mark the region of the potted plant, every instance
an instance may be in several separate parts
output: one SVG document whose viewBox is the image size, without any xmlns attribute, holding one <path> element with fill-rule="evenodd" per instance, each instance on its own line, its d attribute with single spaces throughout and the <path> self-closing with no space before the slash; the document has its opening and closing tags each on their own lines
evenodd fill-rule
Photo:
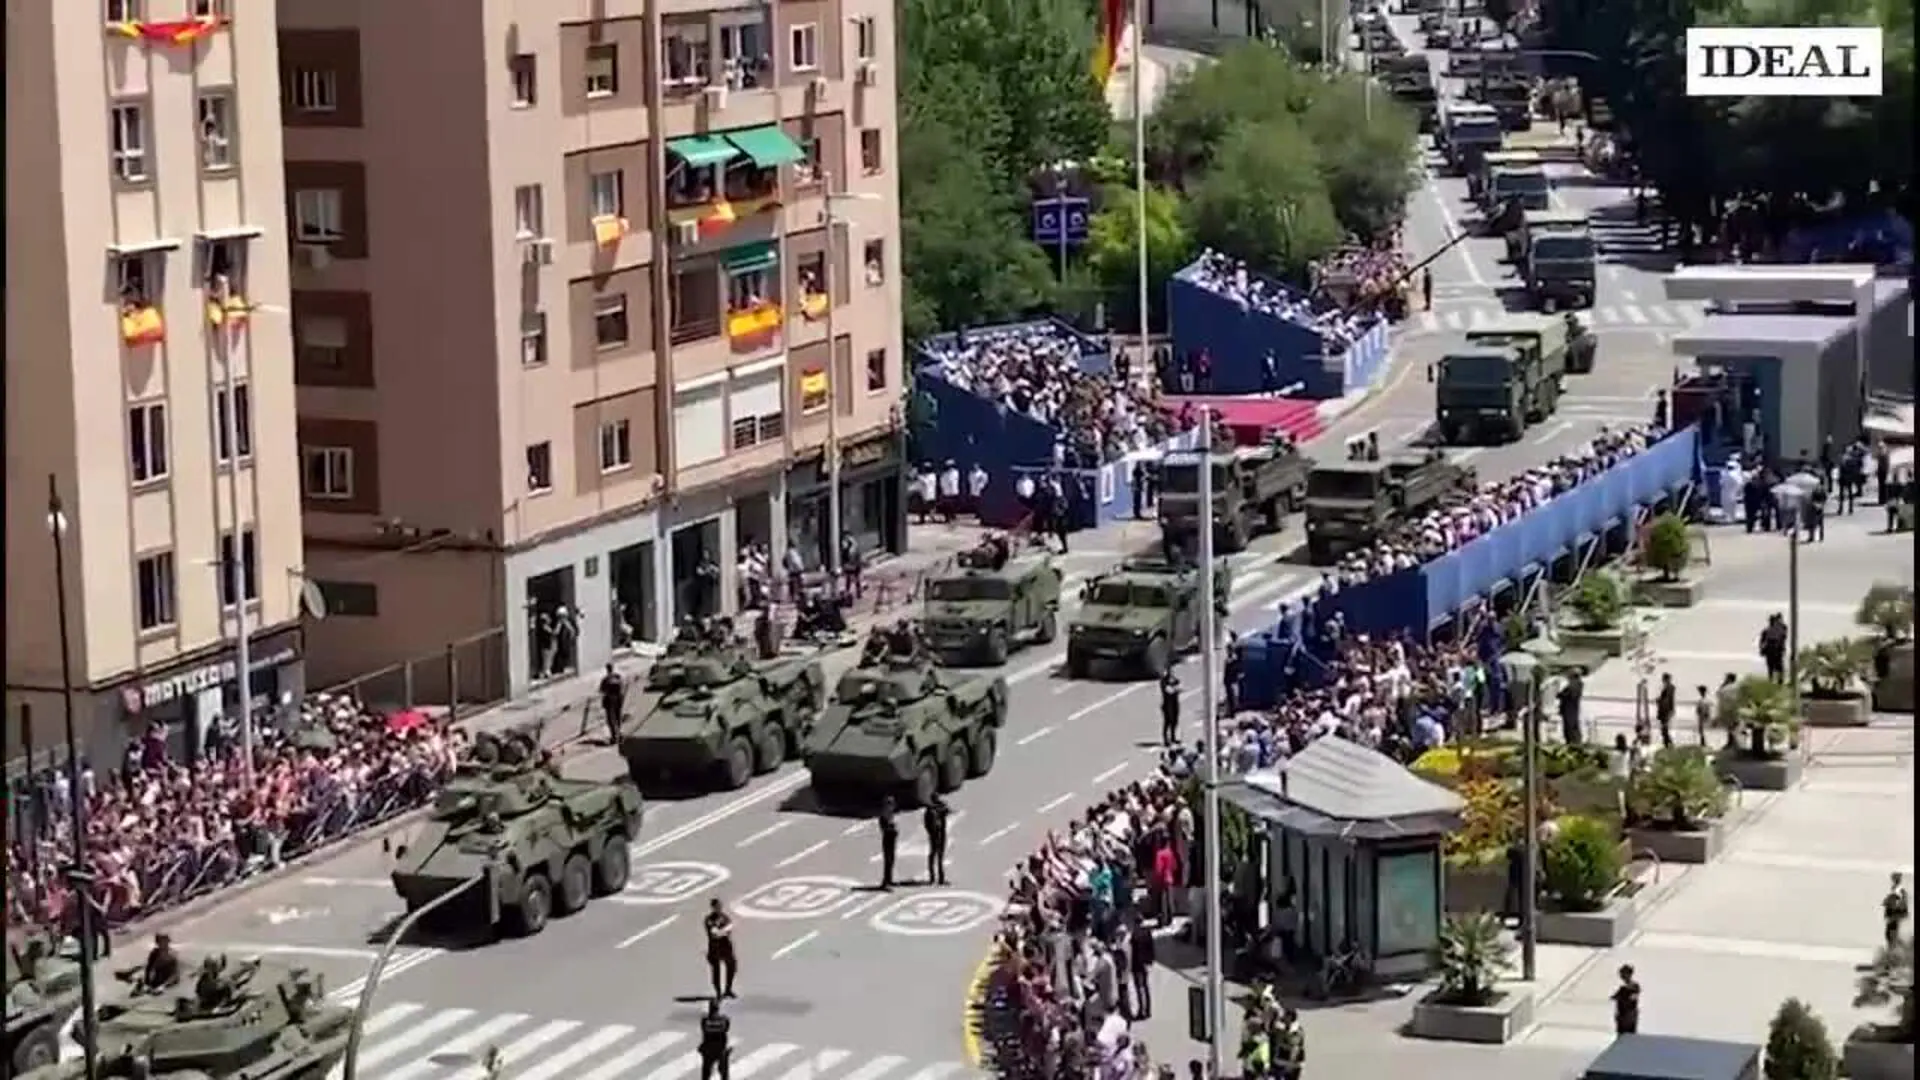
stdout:
<svg viewBox="0 0 1920 1080">
<path fill-rule="evenodd" d="M 1416 1036 L 1442 1040 L 1497 1044 L 1507 1042 L 1532 1024 L 1533 992 L 1525 987 L 1500 984 L 1503 976 L 1511 969 L 1512 946 L 1499 920 L 1489 913 L 1445 917 L 1432 958 L 1439 984 L 1416 1005 L 1409 1030 Z"/>
<path fill-rule="evenodd" d="M 1684 608 L 1698 603 L 1702 590 L 1702 582 L 1682 576 L 1691 562 L 1692 553 L 1691 540 L 1685 519 L 1668 512 L 1655 519 L 1647 531 L 1641 553 L 1642 564 L 1652 572 L 1652 577 L 1641 582 L 1640 595 L 1655 607 Z"/>
<path fill-rule="evenodd" d="M 1592 744 L 1547 743 L 1538 747 L 1540 773 L 1546 779 L 1553 803 L 1564 812 L 1617 820 L 1619 815 L 1622 786 L 1609 769 L 1611 752 L 1608 748 Z"/>
<path fill-rule="evenodd" d="M 1627 607 L 1625 591 L 1617 577 L 1605 571 L 1594 571 L 1583 577 L 1571 592 L 1566 605 L 1571 614 L 1570 624 L 1562 629 L 1559 642 L 1565 649 L 1596 652 L 1608 657 L 1619 657 L 1625 653 L 1626 635 L 1623 620 Z"/>
<path fill-rule="evenodd" d="M 1865 727 L 1871 719 L 1870 701 L 1863 689 L 1872 667 L 1872 642 L 1858 639 L 1840 638 L 1804 647 L 1796 661 L 1802 685 L 1802 719 L 1805 724 L 1816 727 Z"/>
<path fill-rule="evenodd" d="M 1790 751 L 1797 747 L 1800 721 L 1792 689 L 1765 676 L 1751 675 L 1737 682 L 1728 696 L 1727 707 L 1717 713 L 1716 721 L 1729 729 L 1729 741 L 1714 762 L 1720 774 L 1751 790 L 1785 791 L 1797 784 L 1803 763 L 1799 755 Z"/>
<path fill-rule="evenodd" d="M 1455 789 L 1464 801 L 1460 827 L 1447 834 L 1443 844 L 1442 909 L 1451 914 L 1493 913 L 1510 915 L 1508 892 L 1509 854 L 1522 834 L 1524 807 L 1520 785 L 1495 773 L 1470 777 L 1463 775 Z M 1552 821 L 1558 811 L 1542 792 L 1537 807 L 1537 821 Z M 1486 755 L 1471 755 L 1464 760 L 1471 764 L 1488 760 Z"/>
<path fill-rule="evenodd" d="M 1876 582 L 1863 597 L 1855 622 L 1873 633 L 1873 708 L 1880 711 L 1909 713 L 1913 712 L 1912 691 L 1914 592 L 1910 586 Z"/>
<path fill-rule="evenodd" d="M 1839 1063 L 1823 1022 L 1798 998 L 1790 998 L 1783 1002 L 1772 1021 L 1765 1050 L 1764 1076 L 1769 1080 L 1837 1080 Z"/>
<path fill-rule="evenodd" d="M 1636 910 L 1631 884 L 1624 879 L 1628 859 L 1619 834 L 1611 824 L 1593 816 L 1577 815 L 1559 818 L 1552 835 L 1541 848 L 1541 890 L 1543 903 L 1538 923 L 1539 941 L 1607 949 L 1624 941 L 1634 928 Z"/>
<path fill-rule="evenodd" d="M 1661 749 L 1630 779 L 1626 794 L 1628 836 L 1634 850 L 1648 850 L 1664 862 L 1695 864 L 1707 863 L 1716 853 L 1723 837 L 1721 820 L 1731 799 L 1705 750 L 1694 746 L 1678 746 Z"/>
<path fill-rule="evenodd" d="M 1890 1080 L 1895 1077 L 1908 1078 L 1914 1076 L 1914 1048 L 1916 1024 L 1914 993 L 1915 962 L 1912 937 L 1909 933 L 1880 948 L 1869 965 L 1859 975 L 1853 1004 L 1857 1008 L 1893 1008 L 1891 1022 L 1864 1025 L 1850 1033 L 1842 1051 L 1846 1074 L 1851 1080 Z"/>
</svg>

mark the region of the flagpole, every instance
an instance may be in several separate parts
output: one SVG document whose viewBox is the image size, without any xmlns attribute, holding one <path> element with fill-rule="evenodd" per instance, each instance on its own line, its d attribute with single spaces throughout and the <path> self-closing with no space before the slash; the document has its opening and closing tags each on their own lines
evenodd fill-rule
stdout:
<svg viewBox="0 0 1920 1080">
<path fill-rule="evenodd" d="M 1133 57 L 1131 79 L 1131 94 L 1134 128 L 1134 165 L 1136 192 L 1137 289 L 1139 344 L 1139 361 L 1143 370 L 1150 370 L 1148 241 L 1147 236 L 1147 176 L 1145 146 L 1146 128 L 1144 81 L 1144 0 L 1132 0 Z"/>
</svg>

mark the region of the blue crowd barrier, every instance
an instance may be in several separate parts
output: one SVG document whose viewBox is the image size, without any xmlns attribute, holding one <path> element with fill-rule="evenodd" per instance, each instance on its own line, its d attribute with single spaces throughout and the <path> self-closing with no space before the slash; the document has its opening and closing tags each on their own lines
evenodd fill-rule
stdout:
<svg viewBox="0 0 1920 1080">
<path fill-rule="evenodd" d="M 1313 313 L 1304 292 L 1271 279 L 1253 278 L 1254 283 L 1299 305 L 1296 311 L 1276 315 L 1242 303 L 1239 298 L 1213 288 L 1197 263 L 1177 273 L 1168 284 L 1168 304 L 1175 355 L 1186 358 L 1204 350 L 1212 363 L 1208 384 L 1198 392 L 1231 396 L 1256 394 L 1295 386 L 1291 395 L 1329 400 L 1371 387 L 1388 366 L 1391 348 L 1390 327 L 1384 318 L 1374 317 L 1349 344 L 1331 334 L 1323 318 Z M 1264 364 L 1269 354 L 1275 359 L 1275 377 L 1269 377 Z M 1177 379 L 1177 367 L 1167 377 Z"/>
</svg>

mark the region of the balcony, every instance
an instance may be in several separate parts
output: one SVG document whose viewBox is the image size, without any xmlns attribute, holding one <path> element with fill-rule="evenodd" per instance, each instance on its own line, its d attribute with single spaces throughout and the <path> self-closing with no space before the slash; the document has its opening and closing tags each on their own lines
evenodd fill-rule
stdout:
<svg viewBox="0 0 1920 1080">
<path fill-rule="evenodd" d="M 120 315 L 120 333 L 123 343 L 129 347 L 141 347 L 155 345 L 165 340 L 166 330 L 164 319 L 157 307 L 137 300 L 128 300 L 122 304 Z"/>
<path fill-rule="evenodd" d="M 726 322 L 727 337 L 737 351 L 755 351 L 768 345 L 778 334 L 783 323 L 783 317 L 778 303 L 763 301 L 754 305 L 729 311 Z"/>
<path fill-rule="evenodd" d="M 804 151 L 776 125 L 671 139 L 667 147 L 672 160 L 666 190 L 667 218 L 683 248 L 721 238 L 780 205 L 779 167 L 804 158 Z"/>
</svg>

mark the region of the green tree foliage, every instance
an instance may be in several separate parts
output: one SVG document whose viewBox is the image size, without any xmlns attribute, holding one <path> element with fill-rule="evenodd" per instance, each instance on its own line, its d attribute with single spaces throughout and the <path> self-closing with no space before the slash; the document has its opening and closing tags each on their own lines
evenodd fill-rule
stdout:
<svg viewBox="0 0 1920 1080">
<path fill-rule="evenodd" d="M 1341 231 L 1325 185 L 1321 183 L 1319 153 L 1296 119 L 1277 117 L 1260 124 L 1236 126 L 1227 133 L 1212 162 L 1192 191 L 1191 211 L 1196 239 L 1206 246 L 1234 254 L 1257 267 L 1298 279 L 1309 263 L 1340 244 Z"/>
<path fill-rule="evenodd" d="M 1101 209 L 1090 221 L 1085 256 L 1087 269 L 1101 296 L 1109 301 L 1109 326 L 1137 328 L 1138 209 L 1135 191 L 1115 186 L 1102 194 Z M 1149 187 L 1145 198 L 1149 305 L 1152 323 L 1163 324 L 1159 311 L 1164 302 L 1166 283 L 1194 255 L 1194 243 L 1178 195 L 1164 188 Z"/>
</svg>

